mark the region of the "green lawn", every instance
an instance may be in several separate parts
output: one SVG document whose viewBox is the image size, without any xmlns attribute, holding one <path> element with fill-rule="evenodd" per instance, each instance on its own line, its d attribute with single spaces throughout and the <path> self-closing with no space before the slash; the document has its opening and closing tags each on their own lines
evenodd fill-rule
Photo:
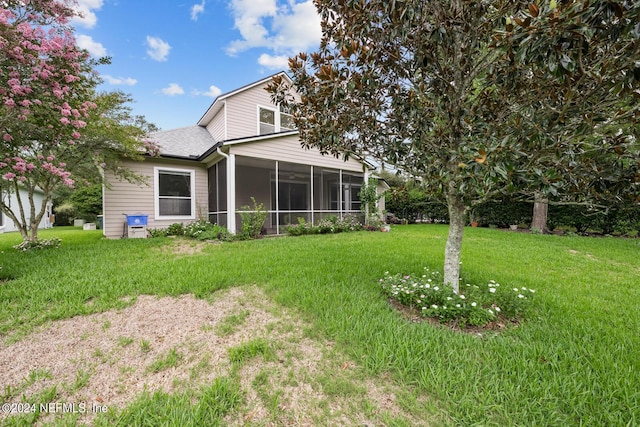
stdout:
<svg viewBox="0 0 640 427">
<path fill-rule="evenodd" d="M 413 387 L 438 402 L 449 425 L 590 425 L 639 425 L 640 417 L 640 239 L 628 239 L 535 235 L 478 228 L 467 228 L 463 245 L 462 270 L 465 282 L 477 283 L 495 280 L 505 286 L 535 288 L 534 307 L 523 324 L 494 336 L 477 337 L 425 324 L 408 323 L 387 304 L 376 284 L 385 271 L 419 274 L 424 266 L 441 270 L 447 227 L 434 225 L 395 226 L 390 233 L 360 233 L 274 238 L 207 246 L 202 253 L 191 255 L 165 253 L 161 250 L 171 239 L 107 241 L 97 232 L 55 229 L 41 234 L 63 238 L 61 249 L 18 253 L 10 247 L 21 239 L 15 234 L 0 235 L 0 277 L 15 278 L 0 283 L 0 336 L 16 340 L 44 322 L 128 305 L 123 296 L 143 294 L 173 295 L 191 293 L 204 298 L 223 288 L 256 283 L 279 303 L 289 307 L 313 324 L 318 335 L 336 342 L 336 346 L 374 376 L 389 375 L 395 382 Z"/>
</svg>

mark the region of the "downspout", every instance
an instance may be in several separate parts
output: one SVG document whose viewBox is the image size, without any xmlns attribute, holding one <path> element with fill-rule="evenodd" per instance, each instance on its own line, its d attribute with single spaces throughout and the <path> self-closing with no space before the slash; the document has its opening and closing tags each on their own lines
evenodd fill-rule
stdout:
<svg viewBox="0 0 640 427">
<path fill-rule="evenodd" d="M 230 233 L 236 234 L 235 200 L 235 156 L 226 154 L 218 147 L 216 151 L 219 154 L 227 160 L 227 228 Z"/>
</svg>

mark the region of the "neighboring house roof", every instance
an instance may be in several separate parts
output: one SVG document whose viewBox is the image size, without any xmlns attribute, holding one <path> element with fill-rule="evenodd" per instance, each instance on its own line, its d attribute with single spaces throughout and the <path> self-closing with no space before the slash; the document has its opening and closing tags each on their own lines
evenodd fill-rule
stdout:
<svg viewBox="0 0 640 427">
<path fill-rule="evenodd" d="M 292 81 L 290 77 L 283 71 L 282 71 L 265 78 L 224 94 L 218 96 L 200 119 L 197 124 L 202 126 L 206 126 L 210 122 L 217 112 L 223 106 L 226 99 L 239 93 L 259 85 L 262 85 L 270 81 L 274 77 L 280 75 L 286 79 L 291 83 Z"/>
<path fill-rule="evenodd" d="M 160 154 L 165 157 L 176 157 L 196 160 L 204 153 L 217 143 L 205 127 L 197 126 L 190 126 L 171 130 L 155 132 L 150 135 L 151 139 L 155 141 L 160 147 Z"/>
</svg>

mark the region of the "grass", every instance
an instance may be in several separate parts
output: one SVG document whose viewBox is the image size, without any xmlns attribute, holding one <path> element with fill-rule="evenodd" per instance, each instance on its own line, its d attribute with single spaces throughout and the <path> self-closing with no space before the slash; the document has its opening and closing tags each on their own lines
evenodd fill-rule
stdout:
<svg viewBox="0 0 640 427">
<path fill-rule="evenodd" d="M 184 357 L 182 353 L 178 352 L 175 348 L 171 348 L 164 356 L 159 357 L 150 364 L 147 369 L 148 372 L 156 373 L 165 370 L 175 367 L 182 361 Z"/>
<path fill-rule="evenodd" d="M 289 307 L 314 326 L 312 333 L 330 340 L 371 375 L 384 375 L 397 383 L 406 384 L 435 399 L 449 425 L 640 425 L 640 358 L 636 357 L 640 342 L 639 239 L 628 239 L 533 235 L 478 228 L 464 230 L 462 275 L 469 284 L 495 280 L 506 286 L 535 288 L 537 292 L 532 311 L 522 326 L 480 338 L 425 324 L 408 323 L 387 304 L 376 284 L 385 271 L 418 274 L 424 266 L 441 270 L 447 227 L 435 225 L 393 227 L 391 233 L 359 233 L 256 240 L 207 246 L 198 256 L 159 255 L 171 239 L 105 241 L 98 232 L 56 229 L 42 233 L 42 237 L 61 237 L 63 242 L 61 249 L 19 253 L 10 248 L 21 239 L 13 233 L 0 236 L 1 265 L 8 280 L 0 283 L 0 335 L 16 341 L 44 322 L 129 306 L 134 296 L 142 294 L 173 295 L 188 293 L 204 298 L 221 289 L 253 282 L 263 287 L 277 302 Z M 133 425 L 146 410 L 163 420 L 180 415 L 194 421 L 203 410 L 194 404 L 182 405 L 180 398 L 192 402 L 196 392 L 192 395 L 146 395 L 109 421 Z M 222 409 L 233 410 L 235 398 Z M 237 354 L 240 361 L 252 351 Z"/>
</svg>

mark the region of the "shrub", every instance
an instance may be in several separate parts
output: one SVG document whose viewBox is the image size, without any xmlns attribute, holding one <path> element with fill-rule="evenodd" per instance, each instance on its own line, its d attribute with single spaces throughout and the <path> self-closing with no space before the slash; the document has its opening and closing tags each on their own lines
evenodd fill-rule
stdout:
<svg viewBox="0 0 640 427">
<path fill-rule="evenodd" d="M 467 284 L 458 295 L 451 286 L 443 286 L 440 273 L 432 272 L 426 266 L 421 277 L 398 274 L 392 275 L 387 272 L 379 281 L 384 294 L 405 306 L 417 309 L 423 316 L 437 319 L 444 323 L 455 323 L 463 327 L 466 325 L 483 326 L 493 321 L 500 320 L 515 321 L 522 315 L 528 306 L 531 295 L 535 293 L 533 289 L 501 287 L 499 283 L 492 281 L 485 285 L 479 286 Z"/>
<path fill-rule="evenodd" d="M 168 233 L 166 228 L 148 228 L 147 230 L 149 234 L 152 238 L 161 237 L 165 237 L 169 234 Z"/>
<path fill-rule="evenodd" d="M 307 222 L 303 217 L 298 217 L 298 224 L 286 226 L 285 230 L 289 234 L 293 236 L 297 236 L 309 234 L 317 234 L 320 230 L 316 227 L 314 227 L 312 223 Z"/>
<path fill-rule="evenodd" d="M 168 236 L 180 236 L 184 235 L 184 227 L 182 223 L 174 223 L 168 226 L 166 230 Z"/>
<path fill-rule="evenodd" d="M 268 214 L 262 203 L 257 203 L 254 197 L 251 197 L 253 205 L 252 207 L 248 206 L 243 206 L 240 213 L 241 219 L 241 237 L 248 238 L 257 238 L 261 236 L 264 223 Z"/>
</svg>

